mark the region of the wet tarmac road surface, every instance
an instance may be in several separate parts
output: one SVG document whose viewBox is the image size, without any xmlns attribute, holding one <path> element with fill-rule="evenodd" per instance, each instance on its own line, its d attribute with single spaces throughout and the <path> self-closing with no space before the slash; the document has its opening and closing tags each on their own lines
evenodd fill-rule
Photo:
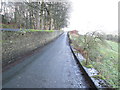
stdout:
<svg viewBox="0 0 120 90">
<path fill-rule="evenodd" d="M 84 75 L 80 71 L 75 61 L 70 49 L 67 38 L 67 33 L 64 33 L 58 38 L 49 44 L 45 46 L 37 53 L 27 58 L 22 62 L 16 65 L 3 73 L 3 88 L 89 88 L 89 84 L 87 82 L 84 78 Z"/>
</svg>

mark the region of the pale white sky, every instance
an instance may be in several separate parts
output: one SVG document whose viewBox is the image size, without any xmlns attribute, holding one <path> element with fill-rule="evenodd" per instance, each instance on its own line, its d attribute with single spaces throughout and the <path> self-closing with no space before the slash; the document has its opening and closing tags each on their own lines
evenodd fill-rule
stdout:
<svg viewBox="0 0 120 90">
<path fill-rule="evenodd" d="M 72 3 L 72 9 L 70 19 L 70 24 L 68 28 L 66 29 L 69 30 L 79 30 L 81 34 L 83 34 L 89 31 L 93 31 L 98 30 L 104 31 L 106 33 L 117 33 L 118 31 L 118 1 L 120 1 L 120 0 L 70 0 Z M 1 0 L 3 1 L 5 0 Z"/>
<path fill-rule="evenodd" d="M 89 31 L 101 30 L 105 32 L 106 33 L 117 33 L 118 31 L 118 1 L 120 1 L 120 0 L 71 0 L 72 2 L 72 10 L 70 18 L 70 24 L 68 28 L 66 29 L 71 30 L 75 30 L 75 29 L 80 31 L 81 34 L 83 34 Z"/>
</svg>

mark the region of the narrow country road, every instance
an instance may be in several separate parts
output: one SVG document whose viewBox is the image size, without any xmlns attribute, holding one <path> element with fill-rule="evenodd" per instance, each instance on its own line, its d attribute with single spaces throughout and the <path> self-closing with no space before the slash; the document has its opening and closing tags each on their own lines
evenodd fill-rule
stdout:
<svg viewBox="0 0 120 90">
<path fill-rule="evenodd" d="M 20 63 L 16 65 L 10 69 L 4 72 L 3 73 L 3 88 L 89 88 L 89 85 L 85 79 L 84 80 L 84 75 L 80 71 L 72 55 L 67 39 L 67 33 L 64 33 L 58 38 L 52 42 L 41 49 L 40 52 L 37 53 L 32 56 L 28 57 L 27 59 Z"/>
</svg>

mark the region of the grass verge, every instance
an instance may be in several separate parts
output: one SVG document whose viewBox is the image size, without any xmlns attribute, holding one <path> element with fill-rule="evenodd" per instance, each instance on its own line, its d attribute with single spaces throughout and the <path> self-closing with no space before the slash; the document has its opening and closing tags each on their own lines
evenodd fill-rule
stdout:
<svg viewBox="0 0 120 90">
<path fill-rule="evenodd" d="M 90 60 L 88 65 L 85 65 L 85 62 L 82 62 L 81 64 L 86 67 L 90 68 L 94 67 L 99 73 L 99 74 L 98 76 L 94 76 L 94 78 L 100 78 L 106 80 L 109 84 L 113 86 L 113 88 L 118 88 L 118 85 L 120 82 L 118 82 L 118 74 L 119 72 L 120 73 L 119 71 L 118 73 L 118 54 L 119 54 L 118 51 L 118 43 L 116 42 L 106 40 L 106 42 L 108 45 L 107 47 L 102 45 L 99 46 L 99 50 L 100 54 L 99 57 L 95 56 L 95 52 L 96 53 L 94 50 L 93 54 L 94 52 L 93 56 L 97 57 L 96 58 L 95 60 Z M 82 36 L 80 37 L 78 37 L 74 35 L 70 35 L 71 40 L 78 40 L 78 42 L 80 38 L 82 38 Z M 82 42 L 79 42 L 78 45 L 82 44 Z M 74 43 L 73 44 L 72 42 L 73 46 L 75 46 Z"/>
</svg>

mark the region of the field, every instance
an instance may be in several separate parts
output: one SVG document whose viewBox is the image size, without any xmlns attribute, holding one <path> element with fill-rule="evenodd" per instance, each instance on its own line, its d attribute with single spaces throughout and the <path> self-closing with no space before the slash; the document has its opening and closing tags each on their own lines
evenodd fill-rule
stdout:
<svg viewBox="0 0 120 90">
<path fill-rule="evenodd" d="M 118 87 L 118 44 L 115 42 L 109 41 L 105 41 L 107 42 L 109 46 L 107 47 L 105 47 L 101 45 L 99 51 L 100 49 L 101 54 L 103 57 L 101 61 L 93 62 L 90 63 L 94 66 L 94 69 L 95 67 L 98 71 L 102 71 L 101 72 L 100 74 L 105 77 L 106 81 L 110 84 L 115 88 Z"/>
<path fill-rule="evenodd" d="M 97 47 L 99 47 L 98 51 L 100 52 L 99 54 L 101 55 L 97 56 L 98 57 L 94 60 L 89 60 L 89 66 L 91 66 L 95 68 L 95 69 L 99 71 L 99 75 L 103 77 L 103 79 L 105 79 L 109 84 L 115 88 L 118 88 L 118 43 L 116 42 L 105 40 L 105 41 L 107 45 L 101 45 L 101 44 Z M 78 38 L 78 37 L 74 35 L 70 35 L 71 40 L 77 41 L 76 40 L 80 41 L 77 39 L 81 39 L 84 37 L 82 36 Z M 95 51 L 91 51 L 95 54 L 97 52 Z M 83 43 L 81 42 L 78 43 L 79 45 Z M 74 46 L 75 46 L 73 42 L 72 44 Z"/>
</svg>

